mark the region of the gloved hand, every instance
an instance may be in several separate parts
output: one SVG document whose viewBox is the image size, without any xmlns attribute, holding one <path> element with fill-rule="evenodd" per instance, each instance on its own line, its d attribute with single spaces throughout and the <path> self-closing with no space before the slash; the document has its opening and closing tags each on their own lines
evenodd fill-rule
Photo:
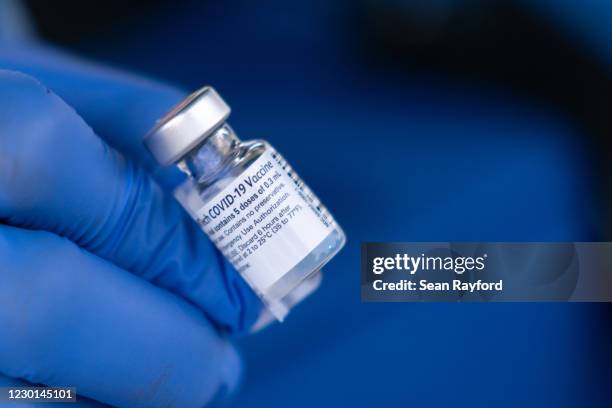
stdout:
<svg viewBox="0 0 612 408">
<path fill-rule="evenodd" d="M 159 169 L 141 142 L 144 134 L 164 112 L 183 97 L 182 92 L 149 81 L 108 70 L 41 48 L 12 48 L 0 46 L 0 372 L 10 377 L 56 386 L 75 386 L 79 395 L 117 406 L 202 406 L 237 386 L 241 366 L 237 353 L 224 333 L 246 331 L 260 313 L 260 301 L 168 192 L 182 177 L 174 169 Z"/>
</svg>

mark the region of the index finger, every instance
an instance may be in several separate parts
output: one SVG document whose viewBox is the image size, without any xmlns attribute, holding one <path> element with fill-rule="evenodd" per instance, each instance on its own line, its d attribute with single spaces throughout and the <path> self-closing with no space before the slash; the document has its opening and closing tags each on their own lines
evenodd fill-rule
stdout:
<svg viewBox="0 0 612 408">
<path fill-rule="evenodd" d="M 33 44 L 26 46 L 5 45 L 0 48 L 0 67 L 16 70 L 32 75 L 43 82 L 77 111 L 101 138 L 113 147 L 139 163 L 164 187 L 173 188 L 184 178 L 175 167 L 160 167 L 142 143 L 143 136 L 163 114 L 185 97 L 185 92 L 174 87 L 120 71 L 100 66 L 52 48 Z"/>
</svg>

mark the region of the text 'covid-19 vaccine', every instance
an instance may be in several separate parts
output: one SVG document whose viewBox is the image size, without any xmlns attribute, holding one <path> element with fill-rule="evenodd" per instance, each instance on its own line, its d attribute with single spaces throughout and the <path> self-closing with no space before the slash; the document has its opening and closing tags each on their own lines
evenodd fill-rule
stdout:
<svg viewBox="0 0 612 408">
<path fill-rule="evenodd" d="M 191 95 L 165 115 L 145 137 L 145 143 L 158 162 L 163 165 L 176 164 L 189 177 L 175 191 L 176 198 L 259 296 L 275 318 L 282 321 L 292 307 L 318 288 L 321 278 L 320 270 L 345 244 L 345 235 L 327 210 L 277 151 L 265 141 L 259 140 L 242 142 L 226 122 L 231 110 L 213 88 L 204 87 Z"/>
</svg>

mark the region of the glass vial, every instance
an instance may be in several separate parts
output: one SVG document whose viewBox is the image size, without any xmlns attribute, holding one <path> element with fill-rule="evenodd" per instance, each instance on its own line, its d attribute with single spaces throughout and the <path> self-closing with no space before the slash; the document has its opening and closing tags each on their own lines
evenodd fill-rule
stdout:
<svg viewBox="0 0 612 408">
<path fill-rule="evenodd" d="M 293 306 L 317 289 L 321 279 L 320 270 L 345 244 L 345 235 L 328 211 L 278 152 L 265 141 L 258 140 L 242 142 L 226 122 L 231 110 L 213 88 L 204 87 L 191 95 L 165 115 L 145 137 L 145 144 L 161 165 L 176 164 L 189 177 L 175 191 L 176 198 L 259 296 L 275 318 L 282 321 Z"/>
</svg>

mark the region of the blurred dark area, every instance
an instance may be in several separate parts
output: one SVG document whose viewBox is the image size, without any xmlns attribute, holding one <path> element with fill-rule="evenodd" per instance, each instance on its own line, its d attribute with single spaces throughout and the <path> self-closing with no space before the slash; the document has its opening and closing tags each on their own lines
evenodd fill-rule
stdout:
<svg viewBox="0 0 612 408">
<path fill-rule="evenodd" d="M 143 19 L 149 11 L 157 12 L 163 7 L 171 8 L 174 2 L 159 0 L 132 0 L 128 1 L 114 0 L 94 0 L 82 1 L 60 0 L 51 2 L 42 0 L 26 0 L 25 2 L 35 23 L 38 33 L 44 38 L 56 43 L 71 46 L 77 45 L 96 35 L 111 30 L 123 24 L 129 24 L 135 20 Z"/>
<path fill-rule="evenodd" d="M 353 2 L 342 2 L 342 28 L 364 64 L 413 75 L 418 72 L 480 85 L 493 86 L 552 107 L 578 123 L 582 127 L 596 158 L 593 162 L 596 174 L 601 174 L 600 193 L 604 204 L 606 220 L 597 227 L 600 240 L 612 240 L 612 190 L 609 183 L 612 172 L 611 147 L 612 115 L 612 70 L 589 49 L 583 46 L 569 35 L 533 13 L 521 2 L 505 0 L 493 1 L 475 0 L 455 1 L 451 0 L 381 1 L 360 0 Z M 159 0 L 54 1 L 26 0 L 41 35 L 50 41 L 95 56 L 96 46 L 105 38 L 116 38 L 147 19 L 175 13 L 190 3 Z M 213 13 L 201 15 L 202 24 L 214 16 L 214 7 L 210 7 Z M 233 6 L 239 12 L 242 1 L 236 1 Z"/>
<path fill-rule="evenodd" d="M 528 304 L 502 305 L 363 305 L 358 300 L 359 241 L 374 240 L 453 240 L 612 241 L 612 63 L 607 52 L 590 45 L 577 27 L 562 26 L 526 0 L 407 0 L 215 2 L 146 0 L 126 1 L 26 0 L 40 36 L 77 53 L 192 89 L 211 82 L 234 107 L 237 132 L 246 138 L 266 136 L 286 155 L 333 211 L 348 233 L 349 245 L 331 266 L 322 289 L 282 325 L 242 343 L 250 373 L 238 406 L 311 406 L 321 401 L 337 405 L 437 405 L 564 406 L 595 406 L 610 403 L 611 323 L 609 305 Z M 383 215 L 377 213 L 382 198 L 392 193 Z M 418 192 L 416 200 L 410 190 L 393 190 L 404 184 Z M 311 381 L 317 388 L 298 396 Z M 485 384 L 474 392 L 474 377 Z M 418 353 L 402 356 L 402 348 Z M 359 399 L 346 396 L 359 390 Z"/>
<path fill-rule="evenodd" d="M 417 1 L 427 11 L 437 3 L 447 3 L 447 9 L 434 13 L 440 17 L 434 20 L 426 18 L 413 9 L 400 2 L 386 7 L 375 2 L 362 2 L 359 12 L 362 38 L 372 60 L 382 60 L 386 65 L 437 73 L 445 76 L 477 83 L 490 83 L 511 92 L 553 107 L 569 117 L 575 118 L 584 130 L 598 160 L 592 164 L 602 176 L 601 192 L 605 199 L 608 217 L 605 226 L 601 231 L 603 240 L 612 240 L 612 189 L 609 181 L 612 174 L 612 71 L 588 47 L 583 47 L 566 33 L 525 9 L 515 1 L 436 2 Z"/>
</svg>

